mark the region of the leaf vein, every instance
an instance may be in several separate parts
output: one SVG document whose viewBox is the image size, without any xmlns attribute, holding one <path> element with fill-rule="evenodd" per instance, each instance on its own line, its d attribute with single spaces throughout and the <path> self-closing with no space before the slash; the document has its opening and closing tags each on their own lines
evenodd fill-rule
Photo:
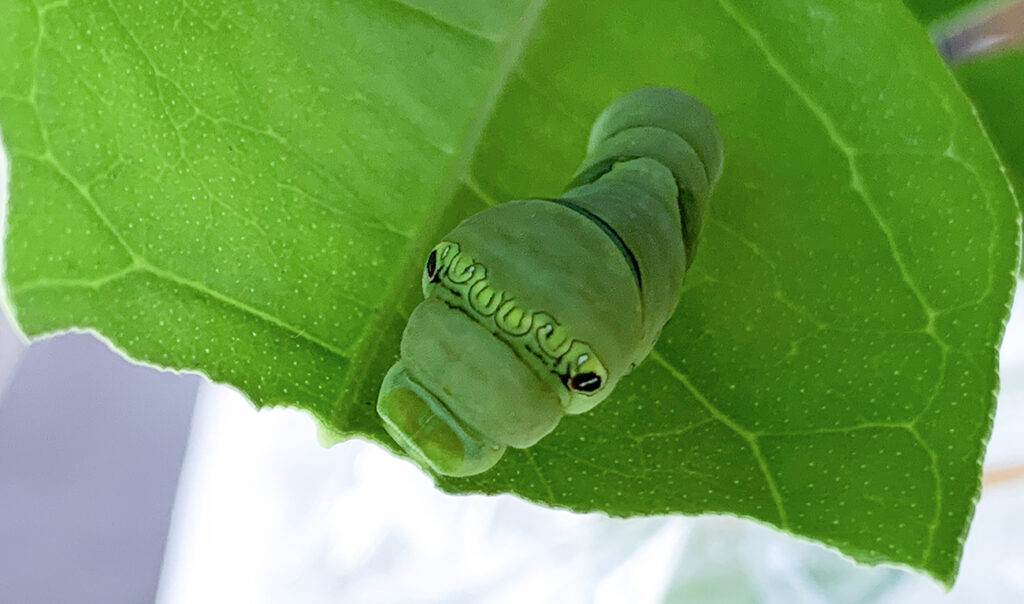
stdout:
<svg viewBox="0 0 1024 604">
<path fill-rule="evenodd" d="M 529 449 L 523 449 L 522 451 L 528 462 L 534 470 L 540 484 L 543 488 L 551 501 L 555 501 L 556 497 L 553 489 L 550 483 L 544 474 L 540 466 Z"/>
<path fill-rule="evenodd" d="M 390 4 L 403 8 L 410 12 L 451 31 L 469 36 L 469 37 L 488 42 L 492 44 L 499 42 L 499 38 L 493 36 L 459 23 L 452 21 L 405 0 L 389 0 Z"/>
<path fill-rule="evenodd" d="M 716 0 L 723 10 L 751 40 L 765 59 L 767 64 L 792 91 L 798 100 L 803 103 L 824 130 L 829 139 L 845 158 L 850 175 L 850 187 L 863 202 L 885 238 L 891 254 L 903 280 L 920 305 L 929 326 L 933 324 L 937 313 L 930 305 L 913 277 L 904 261 L 891 226 L 886 222 L 866 189 L 857 160 L 858 150 L 847 141 L 831 117 L 800 84 L 768 45 L 762 34 L 751 25 L 737 10 L 730 0 Z"/>
<path fill-rule="evenodd" d="M 405 262 L 396 274 L 375 315 L 369 322 L 362 336 L 354 345 L 353 363 L 346 377 L 346 382 L 339 395 L 339 406 L 347 396 L 357 396 L 366 380 L 367 369 L 388 342 L 380 333 L 391 318 L 385 309 L 395 306 L 408 291 L 410 283 L 419 283 L 411 278 L 420 272 L 420 252 L 424 252 L 438 229 L 444 206 L 450 203 L 469 170 L 490 116 L 507 85 L 507 81 L 520 59 L 548 0 L 533 0 L 524 13 L 517 28 L 507 38 L 491 84 L 474 112 L 457 153 L 453 155 L 445 181 L 439 188 L 428 217 L 407 248 L 408 254 Z"/>
<path fill-rule="evenodd" d="M 136 258 L 133 263 L 117 271 L 91 279 L 40 279 L 13 287 L 11 291 L 15 294 L 23 293 L 36 289 L 53 289 L 64 288 L 95 289 L 124 278 L 133 273 L 142 272 L 186 288 L 234 308 L 292 334 L 337 356 L 348 359 L 349 355 L 339 348 L 272 314 L 261 310 L 235 298 L 219 292 L 200 282 L 179 275 L 168 270 L 157 267 L 140 258 Z"/>
<path fill-rule="evenodd" d="M 683 373 L 677 370 L 659 351 L 655 350 L 650 353 L 650 358 L 667 370 L 670 375 L 681 383 L 702 406 L 718 421 L 730 429 L 747 442 L 749 448 L 765 480 L 769 494 L 776 508 L 779 519 L 779 527 L 788 528 L 788 519 L 778 487 L 768 467 L 767 461 L 762 454 L 756 435 L 740 425 L 734 420 L 719 409 L 698 390 Z"/>
</svg>

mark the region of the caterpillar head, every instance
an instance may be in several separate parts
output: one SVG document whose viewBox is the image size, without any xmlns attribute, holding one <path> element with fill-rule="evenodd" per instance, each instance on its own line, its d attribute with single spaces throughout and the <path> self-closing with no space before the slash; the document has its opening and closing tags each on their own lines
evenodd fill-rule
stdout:
<svg viewBox="0 0 1024 604">
<path fill-rule="evenodd" d="M 520 306 L 513 293 L 497 288 L 487 276 L 488 269 L 454 243 L 445 241 L 430 251 L 423 270 L 423 286 L 427 299 L 414 309 L 403 335 L 400 359 L 386 375 L 378 400 L 378 410 L 390 435 L 413 457 L 443 475 L 464 476 L 484 471 L 497 463 L 508 445 L 524 449 L 551 431 L 577 398 L 601 396 L 607 379 L 607 371 L 588 345 L 569 338 L 569 330 L 547 314 Z"/>
</svg>

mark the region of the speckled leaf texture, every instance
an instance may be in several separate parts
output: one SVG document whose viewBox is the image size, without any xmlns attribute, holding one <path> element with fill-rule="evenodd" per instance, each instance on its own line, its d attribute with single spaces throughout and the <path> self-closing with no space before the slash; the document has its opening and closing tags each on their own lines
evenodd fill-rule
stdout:
<svg viewBox="0 0 1024 604">
<path fill-rule="evenodd" d="M 1021 110 L 1021 100 L 1024 96 L 1024 49 L 1012 47 L 990 49 L 955 65 L 953 71 L 963 89 L 977 109 L 978 115 L 1001 157 L 1012 184 L 1019 203 L 1024 210 L 1024 116 Z M 965 1 L 961 0 L 903 0 L 909 9 L 925 24 L 931 27 L 935 36 L 950 32 L 969 23 L 972 18 L 980 18 L 1007 4 L 996 0 Z"/>
<path fill-rule="evenodd" d="M 954 71 L 960 83 L 973 102 L 986 129 L 989 133 L 1001 157 L 1019 196 L 1024 190 L 1024 112 L 1021 107 L 1024 96 L 1024 49 L 1014 49 L 977 57 L 956 66 Z"/>
<path fill-rule="evenodd" d="M 373 410 L 380 378 L 396 357 L 405 318 L 418 301 L 421 264 L 430 245 L 461 218 L 501 200 L 558 194 L 581 160 L 590 122 L 615 95 L 645 84 L 673 85 L 698 95 L 717 114 L 725 141 L 726 167 L 680 307 L 651 356 L 595 412 L 571 418 L 531 450 L 510 452 L 494 470 L 470 479 L 437 479 L 450 492 L 509 492 L 553 506 L 623 515 L 714 512 L 746 516 L 835 547 L 862 562 L 906 564 L 951 584 L 980 486 L 979 470 L 994 408 L 998 352 L 1018 256 L 1018 215 L 1000 164 L 964 96 L 910 12 L 898 1 L 719 0 L 609 1 L 353 0 L 345 2 L 105 2 L 0 0 L 0 123 L 12 164 L 5 264 L 9 300 L 21 329 L 33 336 L 75 327 L 95 329 L 132 358 L 161 366 L 197 370 L 240 389 L 257 405 L 293 405 L 307 410 L 339 436 L 362 436 L 392 447 Z"/>
</svg>

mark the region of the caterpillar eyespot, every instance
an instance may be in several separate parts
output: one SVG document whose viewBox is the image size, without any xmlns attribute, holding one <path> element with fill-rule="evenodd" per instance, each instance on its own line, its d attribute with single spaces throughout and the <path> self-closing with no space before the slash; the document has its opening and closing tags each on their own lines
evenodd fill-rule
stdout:
<svg viewBox="0 0 1024 604">
<path fill-rule="evenodd" d="M 570 385 L 574 390 L 578 390 L 584 392 L 593 392 L 600 388 L 601 382 L 601 378 L 594 373 L 590 372 L 578 374 L 570 378 Z"/>
<path fill-rule="evenodd" d="M 438 269 L 437 264 L 437 255 L 436 251 L 431 251 L 426 262 L 425 270 L 427 278 L 433 282 L 437 280 L 437 273 Z"/>
<path fill-rule="evenodd" d="M 403 335 L 399 361 L 386 373 L 376 405 L 386 431 L 417 461 L 438 474 L 469 476 L 493 468 L 508 447 L 527 448 L 552 431 L 564 415 L 584 413 L 606 399 L 620 380 L 650 353 L 663 327 L 676 309 L 685 272 L 692 262 L 711 191 L 722 172 L 723 146 L 711 112 L 698 99 L 672 88 L 654 87 L 632 90 L 614 100 L 595 120 L 584 161 L 565 192 L 555 199 L 540 198 L 512 201 L 488 208 L 464 220 L 427 254 L 421 281 L 424 298 L 410 316 Z"/>
</svg>

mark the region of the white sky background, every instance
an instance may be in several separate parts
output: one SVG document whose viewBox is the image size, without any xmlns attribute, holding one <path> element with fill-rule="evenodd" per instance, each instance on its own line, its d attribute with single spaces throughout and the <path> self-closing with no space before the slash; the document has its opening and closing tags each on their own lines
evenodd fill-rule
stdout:
<svg viewBox="0 0 1024 604">
<path fill-rule="evenodd" d="M 300 412 L 282 408 L 257 412 L 233 389 L 207 384 L 201 389 L 165 562 L 159 604 L 189 604 L 223 602 L 271 603 L 500 602 L 622 602 L 641 603 L 666 601 L 816 603 L 879 601 L 893 603 L 1024 602 L 1024 479 L 986 488 L 974 519 L 957 585 L 949 595 L 929 580 L 902 571 L 858 566 L 831 551 L 749 521 L 728 517 L 663 517 L 620 519 L 550 510 L 510 496 L 449 496 L 435 489 L 430 480 L 412 465 L 367 442 L 349 441 L 325 450 L 317 444 L 313 421 Z M 1019 297 L 1003 349 L 1003 388 L 986 466 L 991 469 L 1024 462 L 1024 350 L 1024 298 Z"/>
</svg>

